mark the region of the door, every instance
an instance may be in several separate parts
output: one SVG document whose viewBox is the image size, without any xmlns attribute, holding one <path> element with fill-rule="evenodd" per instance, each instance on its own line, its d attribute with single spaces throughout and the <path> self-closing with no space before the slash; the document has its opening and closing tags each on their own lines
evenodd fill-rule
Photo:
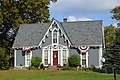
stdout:
<svg viewBox="0 0 120 80">
<path fill-rule="evenodd" d="M 53 51 L 53 65 L 58 65 L 58 51 Z"/>
</svg>

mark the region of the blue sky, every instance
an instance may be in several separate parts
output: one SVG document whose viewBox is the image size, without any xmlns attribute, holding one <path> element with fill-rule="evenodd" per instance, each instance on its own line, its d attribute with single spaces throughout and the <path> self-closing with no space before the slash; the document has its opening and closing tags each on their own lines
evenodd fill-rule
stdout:
<svg viewBox="0 0 120 80">
<path fill-rule="evenodd" d="M 57 3 L 53 3 L 51 2 L 49 7 L 50 13 L 51 14 L 50 18 L 54 18 L 53 17 L 58 20 L 61 21 L 63 21 L 63 18 L 67 18 L 69 22 L 70 21 L 80 21 L 95 20 L 103 20 L 103 25 L 106 26 L 108 25 L 117 23 L 117 21 L 112 19 L 111 20 L 112 13 L 111 15 L 110 10 L 116 6 L 120 6 L 120 0 L 58 0 Z"/>
</svg>

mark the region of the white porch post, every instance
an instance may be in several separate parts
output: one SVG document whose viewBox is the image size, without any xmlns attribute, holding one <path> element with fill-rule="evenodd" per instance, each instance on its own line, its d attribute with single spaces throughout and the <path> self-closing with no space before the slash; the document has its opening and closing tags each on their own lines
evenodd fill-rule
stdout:
<svg viewBox="0 0 120 80">
<path fill-rule="evenodd" d="M 62 56 L 63 56 L 62 52 L 63 54 L 63 49 L 61 49 L 61 62 L 61 66 L 63 66 L 63 57 Z"/>
<path fill-rule="evenodd" d="M 51 67 L 53 64 L 53 50 L 51 48 Z"/>
<path fill-rule="evenodd" d="M 88 50 L 86 53 L 86 67 L 88 67 Z"/>
<path fill-rule="evenodd" d="M 14 51 L 14 69 L 16 66 L 16 48 Z"/>
<path fill-rule="evenodd" d="M 69 49 L 67 49 L 67 62 L 68 62 L 69 54 Z M 67 63 L 67 64 L 68 64 L 68 63 Z"/>
<path fill-rule="evenodd" d="M 42 61 L 44 65 L 44 47 L 42 50 Z"/>
<path fill-rule="evenodd" d="M 102 61 L 101 63 L 102 57 L 102 46 L 100 46 L 99 49 L 99 65 L 100 69 L 102 66 Z"/>
<path fill-rule="evenodd" d="M 80 64 L 82 68 L 82 54 L 80 52 Z"/>
<path fill-rule="evenodd" d="M 58 49 L 58 64 L 60 64 L 60 55 L 59 57 L 60 51 Z"/>
<path fill-rule="evenodd" d="M 52 63 L 50 61 L 50 49 L 48 49 L 48 64 Z"/>
</svg>

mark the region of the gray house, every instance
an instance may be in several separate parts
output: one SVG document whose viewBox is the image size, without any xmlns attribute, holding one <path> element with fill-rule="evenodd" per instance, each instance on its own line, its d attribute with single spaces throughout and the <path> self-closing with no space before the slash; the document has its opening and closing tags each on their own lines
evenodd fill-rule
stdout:
<svg viewBox="0 0 120 80">
<path fill-rule="evenodd" d="M 44 66 L 48 66 L 49 63 L 51 66 L 61 64 L 59 65 L 63 66 L 63 64 L 68 62 L 68 57 L 73 54 L 77 54 L 79 55 L 81 60 L 80 63 L 81 66 L 85 66 L 88 67 L 92 65 L 97 67 L 101 67 L 102 65 L 102 61 L 101 63 L 102 58 L 102 54 L 103 38 L 103 31 L 102 22 L 101 20 L 89 21 L 82 21 L 70 22 L 64 21 L 66 22 L 60 22 L 56 20 L 52 20 L 54 21 L 48 23 L 30 24 L 25 24 L 21 25 L 19 29 L 13 45 L 14 51 L 14 66 L 17 67 L 22 66 L 27 67 L 31 65 L 31 60 L 32 56 L 38 56 L 42 58 L 42 63 L 43 61 Z"/>
</svg>

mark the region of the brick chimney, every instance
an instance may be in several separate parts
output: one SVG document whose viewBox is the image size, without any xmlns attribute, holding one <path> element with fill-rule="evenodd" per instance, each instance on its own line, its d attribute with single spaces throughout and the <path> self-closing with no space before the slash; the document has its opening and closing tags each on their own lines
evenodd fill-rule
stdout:
<svg viewBox="0 0 120 80">
<path fill-rule="evenodd" d="M 67 18 L 65 18 L 64 17 L 63 22 L 67 22 Z"/>
</svg>

